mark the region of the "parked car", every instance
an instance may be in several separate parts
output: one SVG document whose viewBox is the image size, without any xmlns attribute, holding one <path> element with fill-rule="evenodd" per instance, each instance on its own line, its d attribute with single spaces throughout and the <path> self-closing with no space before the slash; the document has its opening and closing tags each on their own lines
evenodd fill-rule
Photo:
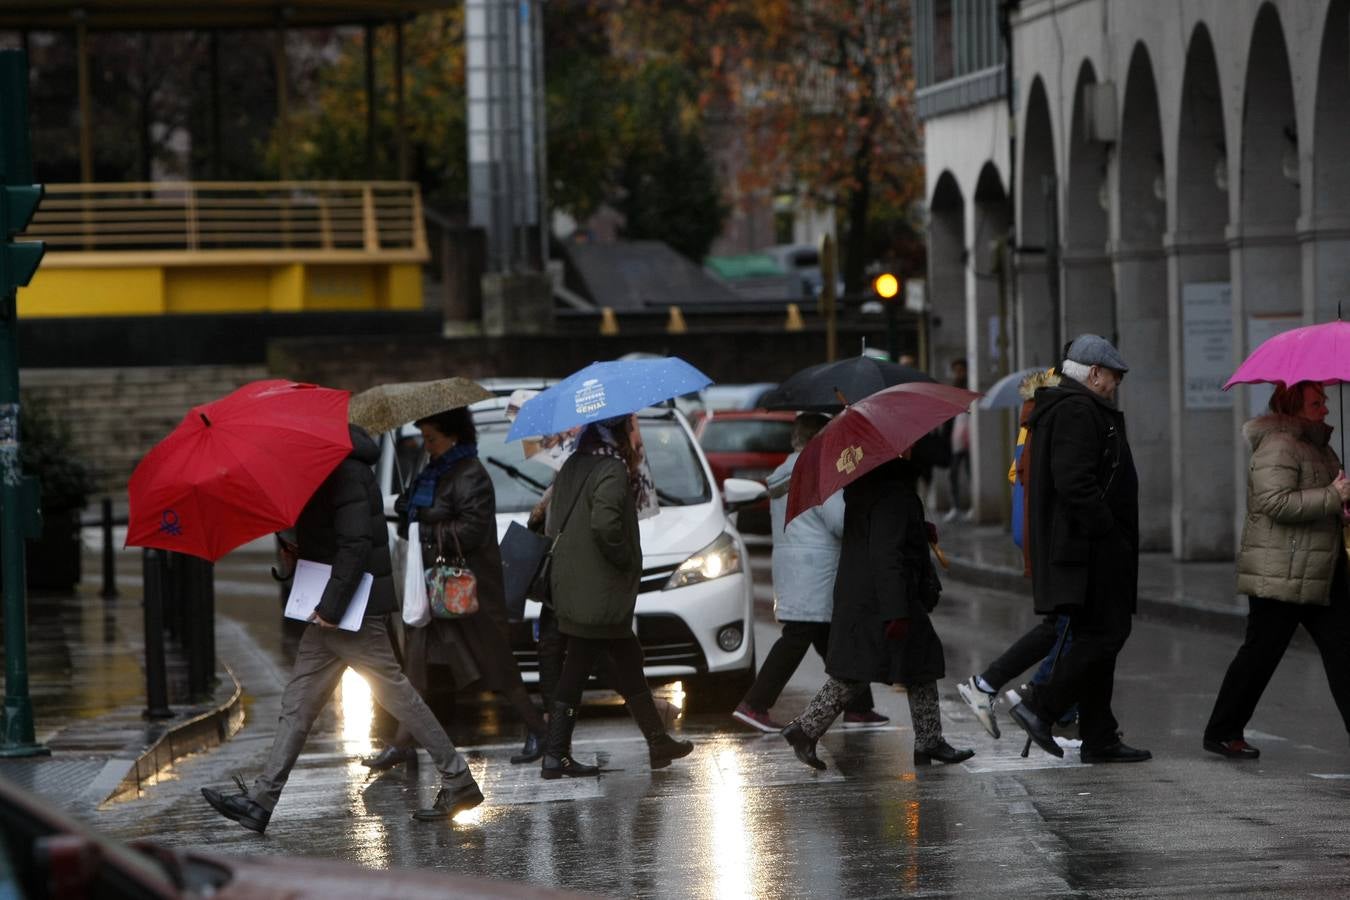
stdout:
<svg viewBox="0 0 1350 900">
<path fill-rule="evenodd" d="M 791 452 L 791 436 L 795 413 L 789 411 L 747 410 L 712 412 L 697 423 L 696 435 L 719 485 L 729 478 L 748 479 L 763 483 Z M 742 533 L 767 534 L 771 532 L 767 499 L 738 511 L 738 528 Z"/>
<path fill-rule="evenodd" d="M 713 473 L 684 416 L 673 408 L 651 408 L 639 414 L 642 436 L 662 507 L 659 515 L 639 522 L 644 562 L 636 608 L 636 631 L 644 649 L 646 676 L 654 683 L 686 681 L 693 702 L 714 706 L 735 705 L 755 675 L 752 580 L 745 543 L 728 516 L 728 510 L 762 500 L 767 495 L 761 483 L 732 478 L 717 491 Z M 495 398 L 471 406 L 479 439 L 479 455 L 494 481 L 499 539 L 513 521 L 522 523 L 556 473 L 547 466 L 524 458 L 520 441 L 507 442 L 506 398 Z M 421 468 L 420 436 L 410 424 L 383 436 L 377 473 L 391 519 L 397 494 Z M 540 605 L 528 600 L 523 621 L 512 626 L 512 646 L 526 683 L 539 680 L 535 633 Z"/>
</svg>

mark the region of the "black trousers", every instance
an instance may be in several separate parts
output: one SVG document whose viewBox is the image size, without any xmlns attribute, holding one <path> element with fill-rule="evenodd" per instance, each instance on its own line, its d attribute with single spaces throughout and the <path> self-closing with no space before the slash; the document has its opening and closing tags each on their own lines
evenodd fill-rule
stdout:
<svg viewBox="0 0 1350 900">
<path fill-rule="evenodd" d="M 601 660 L 607 658 L 611 662 L 610 675 L 612 685 L 626 700 L 649 691 L 643 669 L 644 655 L 636 635 L 629 634 L 624 637 L 612 639 L 595 639 L 570 636 L 566 637 L 566 653 L 554 700 L 573 705 L 578 704 L 590 674 Z"/>
<path fill-rule="evenodd" d="M 1042 660 L 1053 651 L 1059 636 L 1057 630 L 1058 615 L 1053 613 L 1046 616 L 1032 628 L 1021 636 L 979 676 L 996 691 Z"/>
<path fill-rule="evenodd" d="M 1118 740 L 1118 723 L 1111 710 L 1116 660 L 1132 630 L 1132 613 L 1125 603 L 1093 603 L 1069 613 L 1072 640 L 1065 649 L 1049 680 L 1036 688 L 1024 702 L 1045 721 L 1055 722 L 1077 703 L 1079 708 L 1079 730 L 1083 747 L 1091 751 L 1105 748 Z"/>
<path fill-rule="evenodd" d="M 827 656 L 830 630 L 830 622 L 783 621 L 780 635 L 769 652 L 754 682 L 742 701 L 753 709 L 766 712 L 772 707 L 810 648 L 814 648 L 823 661 Z M 867 712 L 875 707 L 869 684 L 865 689 L 851 697 L 844 708 L 845 712 Z"/>
<path fill-rule="evenodd" d="M 1330 606 L 1311 606 L 1249 596 L 1249 614 L 1244 642 L 1227 670 L 1204 735 L 1205 740 L 1222 741 L 1240 739 L 1263 693 L 1280 662 L 1297 627 L 1302 624 L 1312 637 L 1321 655 L 1332 694 L 1346 728 L 1350 732 L 1350 600 L 1346 594 L 1345 566 L 1341 565 L 1333 582 Z"/>
</svg>

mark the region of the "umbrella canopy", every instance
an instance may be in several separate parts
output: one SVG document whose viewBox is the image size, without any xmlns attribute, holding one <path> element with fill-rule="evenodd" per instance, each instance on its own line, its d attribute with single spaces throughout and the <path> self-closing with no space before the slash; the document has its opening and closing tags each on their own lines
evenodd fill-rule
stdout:
<svg viewBox="0 0 1350 900">
<path fill-rule="evenodd" d="M 1241 365 L 1224 386 L 1225 391 L 1238 383 L 1283 383 L 1289 386 L 1301 381 L 1313 381 L 1325 384 L 1350 381 L 1350 323 L 1338 320 L 1289 330 L 1276 335 L 1263 342 Z"/>
<path fill-rule="evenodd" d="M 352 396 L 349 411 L 350 421 L 373 434 L 379 434 L 409 422 L 494 397 L 492 393 L 475 381 L 460 376 L 426 381 L 382 384 Z"/>
<path fill-rule="evenodd" d="M 576 426 L 631 413 L 680 395 L 700 390 L 711 383 L 710 378 L 677 356 L 658 359 L 621 360 L 593 363 L 525 402 L 508 434 L 508 441 L 534 436 L 558 434 Z"/>
<path fill-rule="evenodd" d="M 979 402 L 979 408 L 987 410 L 1011 408 L 1016 409 L 1022 405 L 1023 399 L 1020 393 L 1020 386 L 1028 376 L 1045 372 L 1043 367 L 1031 367 L 1014 372 L 1000 379 L 989 388 Z"/>
<path fill-rule="evenodd" d="M 807 443 L 794 467 L 790 484 L 786 519 L 789 523 L 796 515 L 823 502 L 834 493 L 873 469 L 901 455 L 929 431 L 968 409 L 980 394 L 953 386 L 930 383 L 908 383 L 884 389 L 847 408 Z"/>
<path fill-rule="evenodd" d="M 176 429 L 150 451 L 136 467 L 129 484 L 128 546 L 152 547 L 189 554 L 213 561 L 252 539 L 292 526 L 316 489 L 352 449 L 347 421 L 349 393 L 283 380 L 266 380 L 252 383 L 219 400 L 192 409 Z"/>
<path fill-rule="evenodd" d="M 845 406 L 837 397 L 841 393 L 847 403 L 854 403 L 887 387 L 899 384 L 936 381 L 930 375 L 917 369 L 864 356 L 859 356 L 842 360 L 814 365 L 795 373 L 764 399 L 764 408 L 829 413 L 837 412 Z"/>
</svg>

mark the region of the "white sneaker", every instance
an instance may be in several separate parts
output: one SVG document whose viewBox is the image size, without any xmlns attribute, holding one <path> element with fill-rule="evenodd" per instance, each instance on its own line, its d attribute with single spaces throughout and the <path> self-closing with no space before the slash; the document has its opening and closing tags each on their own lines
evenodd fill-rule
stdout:
<svg viewBox="0 0 1350 900">
<path fill-rule="evenodd" d="M 989 694 L 979 688 L 975 677 L 973 676 L 957 685 L 958 690 L 962 698 L 970 708 L 984 729 L 995 739 L 1001 737 L 995 714 L 995 707 L 998 701 L 997 696 Z"/>
</svg>

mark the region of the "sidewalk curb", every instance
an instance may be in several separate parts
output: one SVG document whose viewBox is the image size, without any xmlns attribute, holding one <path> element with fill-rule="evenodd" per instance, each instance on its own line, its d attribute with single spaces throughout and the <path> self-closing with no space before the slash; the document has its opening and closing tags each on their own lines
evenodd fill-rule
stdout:
<svg viewBox="0 0 1350 900">
<path fill-rule="evenodd" d="M 235 735 L 243 725 L 244 715 L 242 686 L 227 663 L 221 662 L 221 668 L 227 681 L 224 685 L 229 697 L 180 721 L 166 723 L 162 732 L 147 746 L 128 747 L 126 755 L 113 756 L 84 793 L 99 807 L 139 797 L 146 787 L 158 782 L 170 770 L 176 761 L 186 756 L 215 748 Z"/>
<path fill-rule="evenodd" d="M 1214 609 L 1183 604 L 1170 600 L 1141 593 L 1138 597 L 1138 618 L 1147 621 L 1160 621 L 1240 634 L 1244 633 L 1247 617 L 1245 611 Z M 948 554 L 950 566 L 946 573 L 951 580 L 969 585 L 1017 594 L 1028 599 L 1032 597 L 1031 580 L 1018 572 L 1004 568 L 978 564 L 968 560 Z"/>
</svg>

